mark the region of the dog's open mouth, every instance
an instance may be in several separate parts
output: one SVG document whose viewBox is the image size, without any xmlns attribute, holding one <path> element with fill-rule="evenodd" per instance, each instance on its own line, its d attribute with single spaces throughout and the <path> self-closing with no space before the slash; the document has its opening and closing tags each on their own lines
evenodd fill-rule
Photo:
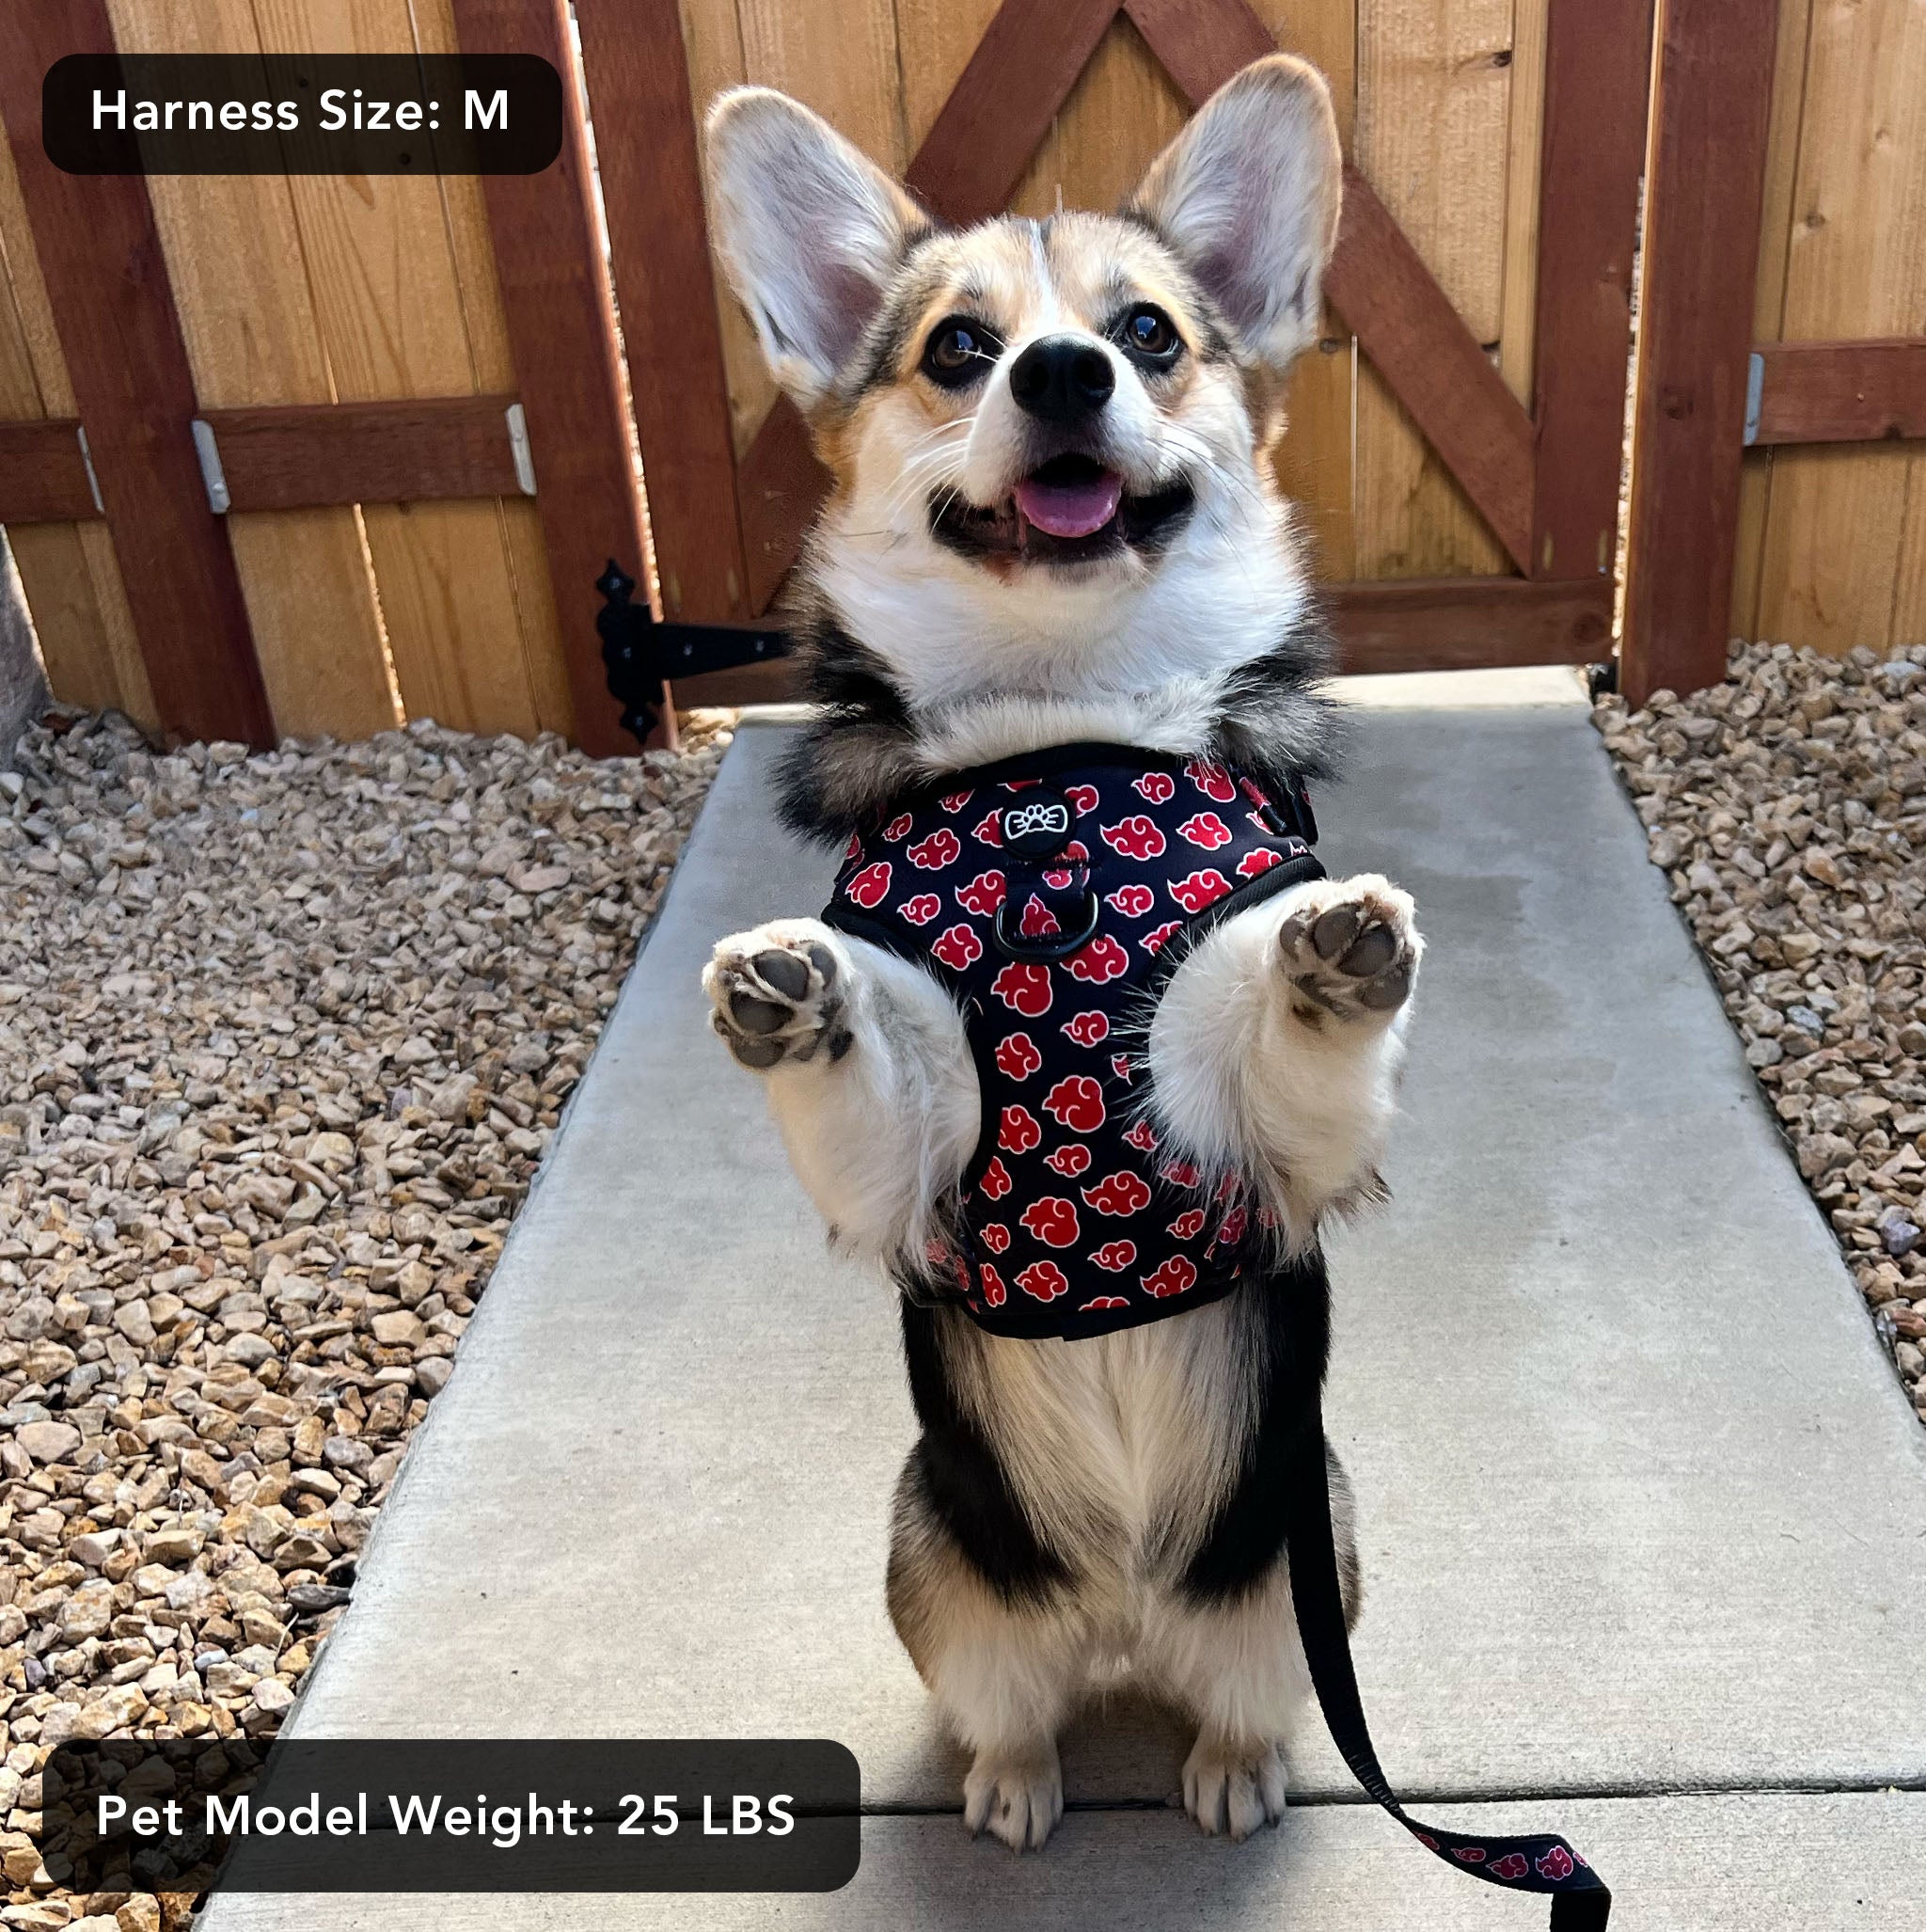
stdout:
<svg viewBox="0 0 1926 1932">
<path fill-rule="evenodd" d="M 1166 538 L 1193 505 L 1195 492 L 1183 479 L 1153 494 L 1129 494 L 1120 473 L 1083 454 L 1053 456 L 1017 483 L 1009 498 L 990 508 L 971 504 L 951 492 L 937 493 L 930 501 L 930 528 L 935 538 L 964 556 L 1063 563 L 1096 560 L 1127 546 L 1148 547 Z"/>
</svg>

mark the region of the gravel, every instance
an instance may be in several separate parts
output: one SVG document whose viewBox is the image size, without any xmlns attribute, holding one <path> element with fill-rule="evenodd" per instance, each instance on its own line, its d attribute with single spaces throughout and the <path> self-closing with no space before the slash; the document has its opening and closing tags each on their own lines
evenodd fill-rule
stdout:
<svg viewBox="0 0 1926 1932">
<path fill-rule="evenodd" d="M 1827 1215 L 1918 1414 L 1926 1421 L 1926 645 L 1886 657 L 1861 647 L 1841 660 L 1786 646 L 1754 645 L 1736 653 L 1727 683 L 1684 699 L 1662 690 L 1636 713 L 1611 697 L 1593 715 L 1648 830 L 1649 850 L 1687 916 L 1808 1185 Z"/>
<path fill-rule="evenodd" d="M 727 743 L 726 723 L 695 716 L 681 752 L 597 763 L 557 741 L 473 738 L 422 723 L 355 745 L 293 744 L 261 756 L 219 742 L 157 754 L 123 719 L 57 716 L 29 730 L 0 783 L 0 1926 L 173 1932 L 193 1903 L 183 1895 L 65 1892 L 34 1848 L 43 1757 L 64 1736 L 271 1736 L 348 1598 L 356 1560 L 412 1431 L 446 1381 L 458 1342 Z"/>
</svg>

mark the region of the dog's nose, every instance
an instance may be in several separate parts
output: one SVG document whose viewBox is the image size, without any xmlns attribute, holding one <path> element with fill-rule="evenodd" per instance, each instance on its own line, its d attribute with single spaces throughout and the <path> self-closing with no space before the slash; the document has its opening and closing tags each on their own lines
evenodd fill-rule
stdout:
<svg viewBox="0 0 1926 1932">
<path fill-rule="evenodd" d="M 1021 408 L 1041 420 L 1060 423 L 1077 423 L 1098 414 L 1115 388 L 1113 366 L 1102 349 L 1089 340 L 1073 336 L 1059 336 L 1036 340 L 1017 357 L 1009 375 L 1013 396 Z"/>
</svg>

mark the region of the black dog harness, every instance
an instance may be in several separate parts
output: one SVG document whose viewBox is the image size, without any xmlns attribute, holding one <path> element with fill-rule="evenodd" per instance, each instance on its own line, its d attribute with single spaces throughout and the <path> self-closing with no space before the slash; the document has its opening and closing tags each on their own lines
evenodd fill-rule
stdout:
<svg viewBox="0 0 1926 1932">
<path fill-rule="evenodd" d="M 1604 1932 L 1611 1893 L 1563 1838 L 1464 1836 L 1421 1824 L 1405 1815 L 1379 1766 L 1359 1702 L 1336 1568 L 1319 1398 L 1328 1341 L 1328 1291 L 1301 1269 L 1271 1272 L 1268 1216 L 1247 1178 L 1233 1175 L 1213 1185 L 1160 1140 L 1147 1110 L 1149 1023 L 1168 979 L 1191 948 L 1222 919 L 1284 889 L 1322 877 L 1309 797 L 1301 782 L 1281 793 L 1223 766 L 1127 747 L 1082 744 L 1053 748 L 969 770 L 903 796 L 849 841 L 823 921 L 924 967 L 948 988 L 961 1011 L 983 1097 L 979 1143 L 963 1180 L 954 1240 L 932 1243 L 925 1268 L 984 1329 L 1025 1338 L 1085 1338 L 1184 1312 L 1252 1280 L 1256 1291 L 1291 1294 L 1292 1412 L 1303 1419 L 1278 1472 L 1295 1615 L 1314 1686 L 1334 1741 L 1366 1791 L 1438 1858 L 1506 1890 L 1553 1893 L 1552 1932 Z"/>
<path fill-rule="evenodd" d="M 927 968 L 949 988 L 963 1016 L 983 1100 L 979 1145 L 963 1182 L 955 1243 L 937 1243 L 926 1259 L 933 1278 L 954 1284 L 971 1318 L 994 1333 L 1030 1338 L 1082 1338 L 1164 1317 L 1227 1293 L 1259 1259 L 1270 1217 L 1241 1176 L 1208 1186 L 1196 1168 L 1162 1146 L 1146 1112 L 1148 1023 L 1170 973 L 1203 934 L 1226 915 L 1322 873 L 1303 789 L 1282 798 L 1217 765 L 1113 746 L 1069 746 L 977 769 L 911 797 L 849 844 L 824 920 Z"/>
</svg>

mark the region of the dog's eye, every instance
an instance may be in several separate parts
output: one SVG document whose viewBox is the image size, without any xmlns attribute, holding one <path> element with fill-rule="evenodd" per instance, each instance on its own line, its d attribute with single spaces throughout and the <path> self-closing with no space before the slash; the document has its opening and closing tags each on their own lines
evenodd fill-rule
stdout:
<svg viewBox="0 0 1926 1932">
<path fill-rule="evenodd" d="M 1129 310 L 1117 326 L 1114 335 L 1121 345 L 1139 358 L 1156 364 L 1168 364 L 1181 345 L 1175 325 L 1165 312 L 1154 305 L 1145 304 Z"/>
<path fill-rule="evenodd" d="M 940 323 L 932 332 L 926 343 L 923 360 L 923 372 L 941 387 L 953 388 L 964 387 L 980 379 L 992 364 L 1002 346 L 995 335 L 980 324 L 969 318 L 953 316 Z"/>
</svg>

